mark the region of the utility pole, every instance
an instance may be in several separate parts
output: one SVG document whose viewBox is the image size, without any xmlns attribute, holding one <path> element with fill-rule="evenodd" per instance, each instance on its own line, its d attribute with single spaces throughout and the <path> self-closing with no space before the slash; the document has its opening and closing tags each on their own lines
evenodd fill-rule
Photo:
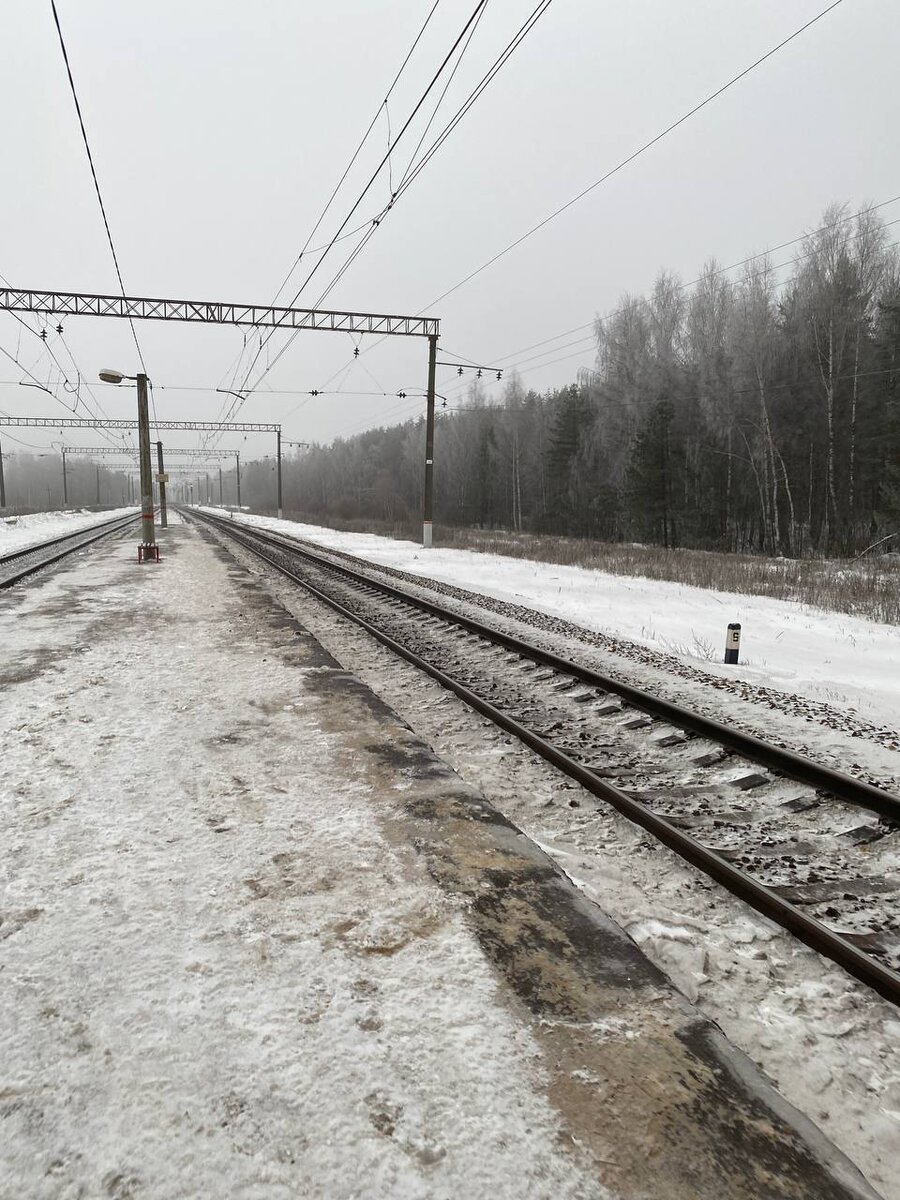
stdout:
<svg viewBox="0 0 900 1200">
<path fill-rule="evenodd" d="M 436 335 L 428 335 L 429 351 L 426 428 L 423 530 L 423 547 L 428 548 L 432 547 L 433 513 L 433 467 L 435 412 L 435 386 L 437 343 L 438 339 Z"/>
<path fill-rule="evenodd" d="M 2 447 L 0 447 L 0 509 L 4 509 L 6 506 L 6 499 L 3 463 Z"/>
<path fill-rule="evenodd" d="M 220 508 L 223 504 L 223 483 L 222 468 L 220 464 L 218 468 L 219 482 L 219 502 Z"/>
<path fill-rule="evenodd" d="M 162 528 L 167 528 L 166 488 L 167 478 L 164 470 L 163 451 L 163 443 L 158 440 L 156 444 L 157 452 L 158 474 L 158 482 L 160 505 L 160 523 Z"/>
<path fill-rule="evenodd" d="M 96 467 L 96 505 L 99 507 L 101 503 L 101 491 L 100 468 L 98 464 Z"/>
<path fill-rule="evenodd" d="M 66 448 L 63 446 L 61 450 L 62 460 L 63 497 L 65 508 L 68 504 L 67 481 L 66 460 Z"/>
<path fill-rule="evenodd" d="M 236 459 L 236 478 L 237 500 L 237 507 L 241 509 L 241 495 L 240 456 L 239 450 L 235 453 Z M 2 481 L 2 471 L 0 471 L 0 481 Z"/>
<path fill-rule="evenodd" d="M 148 376 L 144 373 L 138 373 L 136 377 L 137 382 L 141 500 L 142 545 L 139 549 L 139 561 L 148 561 L 152 558 L 158 561 L 159 552 L 155 537 L 149 419 L 148 394 Z"/>
<path fill-rule="evenodd" d="M 206 489 L 205 490 L 206 502 L 207 506 L 211 505 L 211 498 L 210 479 L 209 474 L 207 471 L 205 474 Z"/>
<path fill-rule="evenodd" d="M 277 514 L 279 519 L 283 518 L 282 484 L 282 457 L 281 430 L 280 426 L 276 433 L 277 455 Z"/>
</svg>

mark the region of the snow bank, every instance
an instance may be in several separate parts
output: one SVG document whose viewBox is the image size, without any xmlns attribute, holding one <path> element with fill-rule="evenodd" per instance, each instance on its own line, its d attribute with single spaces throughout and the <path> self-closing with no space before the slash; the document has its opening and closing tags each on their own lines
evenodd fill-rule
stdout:
<svg viewBox="0 0 900 1200">
<path fill-rule="evenodd" d="M 825 611 L 792 601 L 705 590 L 697 587 L 462 550 L 424 549 L 412 543 L 367 534 L 349 533 L 288 521 L 239 514 L 236 519 L 352 553 L 371 561 L 479 591 L 505 601 L 527 605 L 540 611 L 680 657 L 712 672 L 803 695 L 859 714 L 876 724 L 900 725 L 900 629 L 858 617 Z M 742 623 L 741 665 L 727 668 L 722 663 L 727 623 Z"/>
<path fill-rule="evenodd" d="M 98 512 L 93 512 L 86 509 L 77 509 L 29 514 L 0 519 L 0 556 L 13 552 L 27 546 L 40 543 L 58 536 L 101 524 L 119 515 L 123 516 L 135 510 L 134 508 L 121 508 Z"/>
</svg>

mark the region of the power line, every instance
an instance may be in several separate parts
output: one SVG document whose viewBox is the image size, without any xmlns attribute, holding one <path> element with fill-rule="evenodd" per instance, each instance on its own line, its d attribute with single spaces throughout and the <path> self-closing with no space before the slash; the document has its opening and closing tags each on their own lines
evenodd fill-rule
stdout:
<svg viewBox="0 0 900 1200">
<path fill-rule="evenodd" d="M 479 83 L 412 171 L 412 160 L 400 186 L 385 209 L 383 215 L 396 205 L 400 198 L 421 172 L 459 122 L 485 89 L 553 0 L 541 0 Z M 372 237 L 379 222 L 374 222 L 328 285 L 318 303 L 334 288 Z M 289 341 L 271 365 L 275 363 L 290 345 Z"/>
<path fill-rule="evenodd" d="M 344 232 L 352 217 L 380 174 L 391 155 L 404 136 L 472 25 L 488 0 L 479 0 L 450 49 L 395 137 L 324 251 L 293 296 L 289 306 L 294 305 L 301 294 L 311 281 L 322 264 L 339 236 Z M 250 376 L 264 348 L 274 335 L 275 330 L 270 330 L 261 341 L 244 375 L 244 381 L 238 392 L 252 391 L 275 363 L 269 363 L 253 388 L 247 388 Z M 234 401 L 226 413 L 226 420 L 240 406 Z M 275 362 L 294 341 L 293 334 L 277 356 Z M 390 207 L 393 201 L 390 201 L 385 210 Z"/>
<path fill-rule="evenodd" d="M 421 137 L 396 192 L 392 194 L 390 202 L 383 210 L 382 217 L 386 216 L 424 168 L 524 39 L 551 4 L 553 0 L 540 0 L 486 72 L 481 79 L 413 169 L 413 162 L 425 135 Z M 380 220 L 375 220 L 371 225 L 315 303 L 320 304 L 340 280 L 367 244 L 380 224 Z M 291 336 L 262 373 L 250 390 L 254 390 L 265 376 L 293 344 L 296 334 Z M 464 53 L 483 14 L 483 8 L 477 18 L 462 53 Z M 253 363 L 245 379 L 246 386 Z M 459 65 L 459 60 L 453 70 L 454 75 Z M 434 117 L 434 113 L 426 128 L 426 132 Z"/>
<path fill-rule="evenodd" d="M 854 219 L 895 203 L 900 199 L 899 195 L 888 200 L 869 206 L 832 223 L 825 225 L 736 262 L 716 269 L 679 286 L 680 290 L 694 286 L 706 278 L 712 278 L 753 262 L 767 255 L 789 247 Z M 609 314 L 524 347 L 504 356 L 497 356 L 497 363 L 505 363 L 528 351 L 561 339 L 584 329 L 594 329 L 597 320 L 606 320 L 622 311 L 618 309 Z M 453 354 L 442 347 L 442 352 L 458 358 L 462 356 Z M 897 221 L 887 222 L 886 227 L 897 223 Z"/>
<path fill-rule="evenodd" d="M 317 221 L 295 261 L 279 288 L 273 303 L 277 300 L 305 253 L 322 253 L 322 257 L 292 300 L 293 304 L 329 251 L 338 243 L 348 239 L 364 229 L 371 228 L 373 224 L 384 211 L 383 206 L 376 218 L 371 218 L 350 232 L 342 233 L 349 217 L 344 222 L 336 235 L 323 247 L 308 252 L 309 244 L 322 222 L 361 151 L 400 78 L 428 25 L 440 1 L 436 0 L 405 57 L 390 86 L 383 101 L 379 105 L 340 179 L 331 194 Z M 264 348 L 273 335 L 273 330 L 261 341 L 244 375 L 244 385 L 238 390 L 245 391 L 250 375 Z M 230 380 L 233 389 L 246 345 L 246 340 Z M 234 402 L 227 408 L 224 403 L 220 413 L 227 417 L 235 411 Z M 377 169 L 376 174 L 382 169 L 385 160 L 389 161 L 392 145 L 390 137 L 387 154 Z M 403 135 L 403 129 L 393 144 Z M 360 201 L 351 211 L 351 216 Z M 485 5 L 488 0 L 481 0 Z M 293 342 L 292 336 L 288 344 Z M 363 194 L 371 184 L 372 179 Z"/>
<path fill-rule="evenodd" d="M 838 6 L 844 0 L 834 0 L 830 5 L 783 40 L 671 124 L 594 182 L 456 284 L 419 310 L 420 313 L 432 308 L 463 286 L 533 235 L 633 161 L 767 60 Z"/>
<path fill-rule="evenodd" d="M 51 0 L 51 8 L 66 69 L 71 92 L 75 106 L 83 141 L 106 234 L 122 296 L 127 295 L 97 174 L 80 104 L 60 23 L 55 0 Z M 148 374 L 133 320 L 129 317 L 129 323 L 143 373 Z M 154 419 L 157 418 L 154 404 Z"/>
<path fill-rule="evenodd" d="M 435 0 L 426 18 L 388 89 L 384 99 L 379 105 L 348 164 L 334 188 L 295 261 L 278 290 L 272 302 L 274 306 L 304 254 L 308 252 L 309 243 L 315 235 L 363 148 L 382 111 L 386 106 L 404 70 L 429 24 L 441 0 Z M 371 222 L 367 222 L 355 230 L 343 236 L 348 238 Z M 317 253 L 325 247 L 313 249 L 310 253 Z M 330 245 L 335 244 L 333 239 Z"/>
<path fill-rule="evenodd" d="M 504 364 L 503 370 L 518 369 L 519 365 L 572 346 L 596 341 L 596 333 L 592 332 L 569 343 L 549 349 L 525 359 L 516 357 L 529 349 L 536 348 L 557 340 L 566 334 L 535 343 L 531 346 L 521 348 L 516 354 L 498 358 L 496 362 Z M 773 248 L 777 250 L 801 242 L 856 218 L 900 200 L 899 196 L 867 208 L 793 239 Z M 724 273 L 749 264 L 768 255 L 772 250 L 766 250 L 688 282 L 679 284 L 677 290 L 681 291 L 697 285 L 704 279 L 717 277 Z M 753 274 L 748 278 L 755 279 L 769 270 L 776 271 L 803 261 L 814 255 L 815 249 L 807 253 L 768 267 L 763 271 Z M 602 324 L 623 313 L 624 309 L 620 307 L 594 319 L 595 320 L 586 325 L 575 327 L 567 332 L 574 333 L 586 327 L 595 330 L 598 325 Z M 580 355 L 584 351 L 579 351 L 573 354 L 563 356 L 538 365 L 538 367 L 551 365 Z M 884 224 L 881 228 L 886 229 L 900 222 L 900 217 Z M 852 234 L 848 241 L 856 240 L 862 234 Z M 885 249 L 891 249 L 900 244 L 896 242 L 889 245 Z M 451 390 L 458 391 L 462 384 Z"/>
<path fill-rule="evenodd" d="M 424 307 L 431 308 L 462 287 L 521 244 L 639 157 L 737 83 L 751 72 L 786 46 L 840 5 L 844 0 L 834 0 L 831 4 L 752 63 L 641 146 L 594 182 L 542 220 L 479 267 Z"/>
</svg>

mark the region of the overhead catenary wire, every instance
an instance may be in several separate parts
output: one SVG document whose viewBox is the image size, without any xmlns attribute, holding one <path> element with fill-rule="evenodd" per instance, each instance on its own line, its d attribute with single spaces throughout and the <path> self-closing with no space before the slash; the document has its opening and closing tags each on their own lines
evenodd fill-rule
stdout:
<svg viewBox="0 0 900 1200">
<path fill-rule="evenodd" d="M 418 310 L 417 316 L 433 308 L 520 245 L 619 172 L 727 91 L 754 70 L 797 38 L 840 5 L 844 0 L 834 0 L 828 6 L 765 53 L 642 145 L 588 186 L 465 277 Z M 373 349 L 382 342 L 383 337 L 368 348 Z"/>
<path fill-rule="evenodd" d="M 334 237 L 324 246 L 309 249 L 309 244 L 320 227 L 380 117 L 430 22 L 441 0 L 435 0 L 388 88 L 384 98 L 379 104 L 347 165 L 325 204 L 317 220 L 295 260 L 278 289 L 272 303 L 275 304 L 305 254 L 324 253 L 338 243 L 348 239 L 370 226 L 374 218 L 370 218 L 352 230 Z M 246 348 L 246 339 L 230 381 L 231 388 L 235 384 L 243 353 Z M 226 405 L 219 411 L 224 413 Z M 252 368 L 252 362 L 247 375 Z M 391 140 L 389 135 L 389 149 Z"/>
<path fill-rule="evenodd" d="M 865 215 L 900 201 L 900 194 L 887 200 L 868 206 L 837 221 L 822 226 L 725 266 L 719 267 L 692 280 L 678 285 L 679 290 L 685 290 L 698 284 L 708 278 L 713 278 L 749 264 L 768 255 L 805 241 L 810 238 Z M 496 356 L 497 363 L 502 364 L 508 362 L 529 351 L 559 340 L 585 329 L 594 330 L 597 320 L 607 320 L 623 311 L 619 308 L 610 313 L 575 327 L 570 328 L 558 334 L 520 348 L 506 355 Z M 899 222 L 895 220 L 886 223 L 884 229 Z M 443 348 L 442 353 L 450 353 L 452 357 L 462 358 Z"/>
<path fill-rule="evenodd" d="M 538 232 L 622 170 L 698 113 L 830 13 L 842 4 L 844 0 L 834 0 L 828 6 L 675 120 L 588 186 L 582 190 L 454 285 L 443 292 L 425 307 L 430 308 L 444 300 Z"/>
<path fill-rule="evenodd" d="M 533 347 L 523 347 L 514 355 L 497 359 L 505 371 L 518 370 L 519 366 L 579 344 L 596 342 L 596 328 L 626 311 L 621 306 L 595 318 L 587 325 L 576 327 L 568 332 L 576 332 L 584 328 L 591 328 L 593 332 L 564 345 L 554 346 L 550 349 L 523 359 L 517 356 L 529 349 L 541 346 L 558 339 L 553 338 L 535 343 Z M 896 198 L 872 206 L 784 243 L 774 249 L 782 248 L 801 242 L 855 218 L 894 202 L 900 198 Z M 767 250 L 677 286 L 677 290 L 682 291 L 694 286 L 706 278 L 713 278 L 767 256 L 771 251 Z M 766 273 L 780 270 L 806 260 L 814 254 L 814 250 L 780 263 L 767 265 L 763 270 L 750 275 L 749 279 L 755 279 Z M 582 350 L 537 365 L 533 370 L 579 356 L 587 350 L 588 346 L 584 345 Z M 884 224 L 881 228 L 886 229 L 900 222 L 899 218 Z M 449 385 L 448 390 L 455 392 L 465 386 L 464 382 L 455 386 Z M 884 248 L 889 249 L 895 248 L 900 243 L 894 242 Z M 855 240 L 862 234 L 852 234 L 847 241 Z"/>
<path fill-rule="evenodd" d="M 461 120 L 539 19 L 548 9 L 553 0 L 541 0 L 510 41 L 417 164 L 412 172 L 408 169 L 402 183 L 386 208 L 385 213 L 394 206 L 428 163 L 449 135 Z M 337 284 L 374 234 L 377 223 L 374 223 L 333 278 L 317 303 L 321 304 L 322 300 Z M 280 357 L 291 344 L 292 338 L 276 358 Z"/>
<path fill-rule="evenodd" d="M 55 0 L 50 0 L 52 13 L 67 74 L 69 84 L 77 115 L 80 129 L 103 222 L 117 278 L 122 296 L 127 296 L 119 261 L 100 185 L 80 103 L 60 22 Z M 146 365 L 133 319 L 129 317 L 128 321 L 143 373 L 148 374 Z M 154 420 L 156 420 L 156 413 L 154 404 Z"/>
<path fill-rule="evenodd" d="M 401 183 L 382 213 L 382 217 L 390 211 L 431 159 L 446 139 L 507 61 L 551 4 L 553 0 L 541 0 L 532 11 L 482 77 L 478 83 L 413 169 L 411 160 Z M 315 302 L 319 306 L 337 284 L 367 244 L 381 223 L 375 220 Z M 249 390 L 255 390 L 264 377 L 288 350 L 297 336 L 295 331 L 271 361 Z M 245 379 L 245 387 L 249 379 L 249 371 Z M 267 337 L 273 336 L 273 330 Z"/>
<path fill-rule="evenodd" d="M 488 0 L 478 0 L 461 31 L 386 151 L 326 248 L 293 296 L 289 306 L 293 306 L 301 294 L 309 284 L 328 255 L 338 236 L 342 234 L 365 197 L 369 192 L 435 86 L 485 4 Z M 254 386 L 248 388 L 250 376 L 264 349 L 277 331 L 274 327 L 262 338 L 244 375 L 243 384 L 235 390 L 241 393 L 254 390 L 260 381 L 292 343 L 296 334 L 296 330 L 273 361 L 268 364 Z M 240 406 L 234 401 L 227 411 L 226 419 Z"/>
<path fill-rule="evenodd" d="M 294 262 L 277 291 L 271 304 L 276 304 L 278 298 L 287 286 L 289 279 L 300 264 L 300 260 L 307 253 L 315 254 L 327 247 L 318 247 L 308 250 L 311 242 L 328 213 L 331 206 L 353 167 L 353 165 L 359 157 L 378 119 L 394 91 L 409 61 L 412 57 L 439 4 L 441 0 L 435 0 L 426 18 L 401 64 L 391 83 L 390 88 L 385 93 L 384 100 L 380 103 L 360 140 L 341 177 L 337 182 L 318 218 Z M 361 229 L 365 229 L 371 222 L 367 220 L 364 224 L 337 239 L 332 239 L 329 245 L 334 245 L 336 241 L 341 241 L 345 238 L 350 238 Z M 390 146 L 390 136 L 387 142 Z"/>
</svg>

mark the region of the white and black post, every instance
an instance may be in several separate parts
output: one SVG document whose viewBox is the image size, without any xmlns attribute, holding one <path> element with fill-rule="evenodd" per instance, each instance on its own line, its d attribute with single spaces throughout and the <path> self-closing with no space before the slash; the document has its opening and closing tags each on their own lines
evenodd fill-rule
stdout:
<svg viewBox="0 0 900 1200">
<path fill-rule="evenodd" d="M 741 623 L 729 623 L 727 628 L 726 643 L 724 661 L 727 664 L 737 664 L 739 660 L 739 655 L 741 636 Z"/>
</svg>

